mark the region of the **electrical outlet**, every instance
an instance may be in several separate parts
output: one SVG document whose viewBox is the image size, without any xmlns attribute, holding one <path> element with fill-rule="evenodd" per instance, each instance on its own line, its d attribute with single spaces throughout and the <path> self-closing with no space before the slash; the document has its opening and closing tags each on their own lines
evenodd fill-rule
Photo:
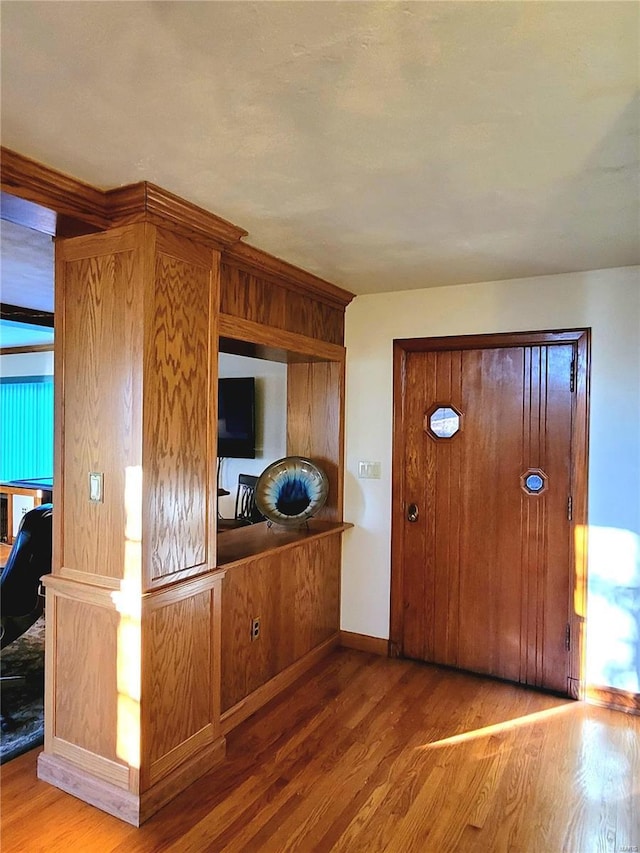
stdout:
<svg viewBox="0 0 640 853">
<path fill-rule="evenodd" d="M 260 635 L 260 618 L 253 618 L 251 624 L 251 640 L 254 641 L 258 639 Z"/>
</svg>

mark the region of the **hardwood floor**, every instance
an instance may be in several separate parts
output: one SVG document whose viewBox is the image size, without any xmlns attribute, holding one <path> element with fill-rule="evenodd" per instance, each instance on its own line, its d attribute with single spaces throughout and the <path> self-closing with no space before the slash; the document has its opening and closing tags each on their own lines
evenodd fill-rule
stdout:
<svg viewBox="0 0 640 853">
<path fill-rule="evenodd" d="M 202 778 L 137 830 L 35 779 L 37 750 L 2 767 L 2 853 L 45 851 L 117 853 L 232 851 L 392 851 L 506 853 L 577 853 L 633 851 L 640 845 L 640 718 L 433 666 L 372 656 L 363 652 L 342 649 L 317 666 L 310 675 L 228 735 L 228 759 L 217 772 Z"/>
</svg>

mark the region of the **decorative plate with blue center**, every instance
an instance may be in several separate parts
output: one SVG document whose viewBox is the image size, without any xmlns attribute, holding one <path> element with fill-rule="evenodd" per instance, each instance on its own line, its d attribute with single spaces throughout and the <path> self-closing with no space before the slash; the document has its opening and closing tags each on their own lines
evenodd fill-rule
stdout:
<svg viewBox="0 0 640 853">
<path fill-rule="evenodd" d="M 260 476 L 256 485 L 255 500 L 257 508 L 269 521 L 284 525 L 297 525 L 305 522 L 322 508 L 326 501 L 328 493 L 328 480 L 326 474 L 309 459 L 298 456 L 291 456 L 276 461 L 267 467 Z"/>
</svg>

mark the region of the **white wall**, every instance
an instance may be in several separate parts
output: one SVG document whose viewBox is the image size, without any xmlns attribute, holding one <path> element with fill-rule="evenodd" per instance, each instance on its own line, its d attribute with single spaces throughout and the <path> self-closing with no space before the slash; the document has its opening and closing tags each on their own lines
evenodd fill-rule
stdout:
<svg viewBox="0 0 640 853">
<path fill-rule="evenodd" d="M 591 406 L 589 481 L 590 558 L 589 641 L 589 677 L 592 682 L 637 690 L 640 663 L 640 412 L 640 267 L 625 268 L 371 295 L 357 297 L 346 310 L 347 365 L 345 519 L 357 525 L 343 537 L 342 629 L 385 638 L 389 636 L 392 413 L 392 343 L 395 338 L 592 327 Z M 358 460 L 381 461 L 381 480 L 357 480 Z"/>
<path fill-rule="evenodd" d="M 5 377 L 22 376 L 45 376 L 53 374 L 53 351 L 47 351 L 45 352 L 39 352 L 16 354 L 5 354 L 0 356 L 0 375 Z"/>
<path fill-rule="evenodd" d="M 219 356 L 219 377 L 248 377 L 252 376 L 256 378 L 256 459 L 225 459 L 222 464 L 220 484 L 232 494 L 219 498 L 219 512 L 224 517 L 233 517 L 238 474 L 242 473 L 259 475 L 271 462 L 286 456 L 287 390 L 287 368 L 286 364 L 222 353 Z"/>
</svg>

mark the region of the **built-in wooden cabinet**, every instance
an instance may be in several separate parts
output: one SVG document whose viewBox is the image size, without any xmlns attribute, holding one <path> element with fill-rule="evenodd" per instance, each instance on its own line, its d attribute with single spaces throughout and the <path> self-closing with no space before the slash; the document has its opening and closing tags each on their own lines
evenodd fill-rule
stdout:
<svg viewBox="0 0 640 853">
<path fill-rule="evenodd" d="M 241 242 L 245 231 L 148 183 L 102 193 L 8 152 L 3 152 L 3 190 L 17 199 L 10 210 L 25 211 L 34 202 L 74 217 L 68 233 L 83 235 L 56 240 L 56 433 L 53 573 L 47 578 L 45 748 L 39 759 L 39 777 L 135 825 L 140 823 L 190 783 L 224 759 L 225 733 L 298 676 L 338 642 L 342 514 L 344 390 L 344 311 L 352 294 Z M 300 531 L 260 526 L 216 535 L 217 363 L 219 350 L 287 362 L 287 453 L 309 456 L 326 470 L 330 484 L 329 499 L 320 516 Z M 97 474 L 103 490 L 97 501 L 90 498 L 89 473 Z M 259 639 L 251 640 L 251 620 L 258 617 L 262 626 Z"/>
<path fill-rule="evenodd" d="M 183 781 L 222 758 L 225 746 L 220 731 L 219 677 L 221 572 L 216 571 L 215 478 L 217 347 L 216 319 L 219 282 L 219 252 L 149 223 L 140 223 L 58 242 L 56 249 L 56 385 L 63 403 L 57 410 L 55 540 L 54 572 L 47 580 L 47 648 L 56 650 L 47 663 L 47 705 L 51 711 L 46 728 L 45 752 L 40 761 L 40 775 L 82 797 L 87 791 L 86 773 L 100 786 L 94 802 L 137 824 Z M 100 477 L 103 491 L 98 500 L 90 500 L 89 472 Z"/>
</svg>

